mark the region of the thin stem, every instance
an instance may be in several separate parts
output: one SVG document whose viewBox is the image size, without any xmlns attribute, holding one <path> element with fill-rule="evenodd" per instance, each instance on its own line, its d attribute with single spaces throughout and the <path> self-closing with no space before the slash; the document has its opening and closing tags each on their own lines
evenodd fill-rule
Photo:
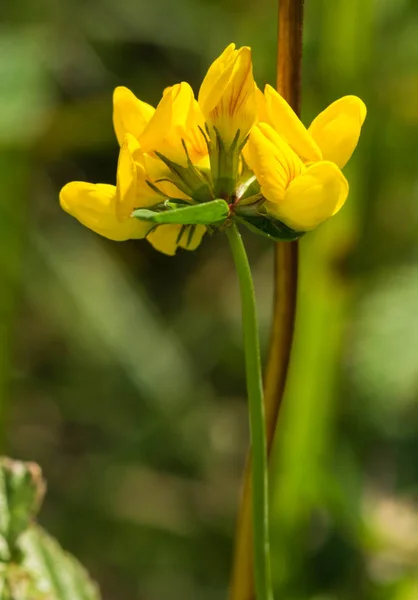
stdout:
<svg viewBox="0 0 418 600">
<path fill-rule="evenodd" d="M 248 395 L 252 458 L 252 513 L 254 548 L 254 572 L 256 595 L 257 600 L 273 600 L 270 569 L 268 505 L 268 473 L 262 376 L 259 342 L 258 324 L 254 288 L 250 267 L 243 242 L 237 226 L 234 224 L 226 230 L 238 277 L 241 297 L 242 311 L 242 320 L 245 355 L 247 390 Z"/>
<path fill-rule="evenodd" d="M 289 364 L 295 323 L 298 269 L 298 241 L 294 242 L 280 242 L 276 244 L 275 258 L 274 307 L 269 354 L 266 366 L 265 381 L 265 394 L 267 425 L 268 448 L 271 448 L 283 399 L 288 368 Z M 304 0 L 279 0 L 278 39 L 277 78 L 277 90 L 291 106 L 298 116 L 300 116 L 303 21 L 303 12 Z"/>
<path fill-rule="evenodd" d="M 267 450 L 270 454 L 277 428 L 279 414 L 283 399 L 291 351 L 295 321 L 298 271 L 298 242 L 278 242 L 275 248 L 274 283 L 273 318 L 268 357 L 265 370 L 265 403 Z M 303 0 L 279 0 L 277 80 L 277 88 L 280 93 L 289 103 L 298 115 L 300 114 L 302 44 L 303 26 Z M 234 559 L 230 587 L 229 600 L 253 600 L 254 596 L 252 553 L 251 504 L 250 474 L 251 470 L 251 457 L 248 458 L 244 475 L 242 497 L 237 523 Z"/>
<path fill-rule="evenodd" d="M 277 88 L 280 93 L 292 107 L 295 112 L 300 116 L 301 90 L 301 74 L 302 52 L 303 24 L 303 14 L 304 0 L 279 0 L 278 11 L 278 33 L 277 76 Z"/>
</svg>

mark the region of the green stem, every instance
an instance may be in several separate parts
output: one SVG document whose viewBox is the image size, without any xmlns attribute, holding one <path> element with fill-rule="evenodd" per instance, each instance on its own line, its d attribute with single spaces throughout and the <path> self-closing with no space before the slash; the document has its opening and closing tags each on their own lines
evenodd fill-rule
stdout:
<svg viewBox="0 0 418 600">
<path fill-rule="evenodd" d="M 241 236 L 236 225 L 232 224 L 226 231 L 231 249 L 239 281 L 242 309 L 242 320 L 245 354 L 246 373 L 252 454 L 252 498 L 254 554 L 254 571 L 256 595 L 256 600 L 273 600 L 270 569 L 268 502 L 268 472 L 262 375 L 256 305 L 254 287 L 249 262 Z"/>
</svg>

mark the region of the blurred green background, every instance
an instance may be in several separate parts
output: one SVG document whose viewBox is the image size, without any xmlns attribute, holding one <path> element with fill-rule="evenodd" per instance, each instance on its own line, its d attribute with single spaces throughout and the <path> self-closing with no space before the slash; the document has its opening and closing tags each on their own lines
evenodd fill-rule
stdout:
<svg viewBox="0 0 418 600">
<path fill-rule="evenodd" d="M 240 482 L 248 440 L 239 301 L 236 282 L 226 242 L 220 234 L 205 240 L 198 251 L 169 258 L 156 253 L 147 242 L 113 243 L 94 235 L 58 208 L 59 187 L 71 180 L 114 183 L 118 148 L 111 124 L 111 96 L 114 86 L 127 85 L 143 100 L 156 104 L 164 87 L 185 79 L 197 90 L 208 65 L 230 41 L 253 47 L 255 72 L 259 87 L 275 79 L 276 7 L 272 0 L 249 2 L 233 0 L 85 0 L 20 0 L 1 3 L 0 25 L 0 452 L 39 462 L 48 481 L 48 496 L 40 520 L 68 550 L 76 554 L 100 583 L 104 600 L 215 600 L 225 598 Z M 337 97 L 347 94 L 361 95 L 369 110 L 360 145 L 346 171 L 351 187 L 350 199 L 340 215 L 301 242 L 301 278 L 297 331 L 289 384 L 272 467 L 272 558 L 277 600 L 418 600 L 418 3 L 414 0 L 312 0 L 306 5 L 303 110 L 305 123 Z M 272 302 L 272 244 L 246 234 L 257 290 L 264 350 L 267 346 Z"/>
</svg>

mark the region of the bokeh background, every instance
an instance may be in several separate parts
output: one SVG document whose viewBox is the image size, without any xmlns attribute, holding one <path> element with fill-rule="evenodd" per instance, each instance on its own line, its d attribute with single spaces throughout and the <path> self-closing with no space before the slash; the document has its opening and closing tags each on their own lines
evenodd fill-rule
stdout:
<svg viewBox="0 0 418 600">
<path fill-rule="evenodd" d="M 104 600 L 218 600 L 225 599 L 241 475 L 248 441 L 239 300 L 229 251 L 221 234 L 211 237 L 195 253 L 181 252 L 173 259 L 158 254 L 145 242 L 113 243 L 94 235 L 58 208 L 58 189 L 71 179 L 114 183 L 118 148 L 111 125 L 111 94 L 115 85 L 128 85 L 140 98 L 156 105 L 164 87 L 185 79 L 197 89 L 208 65 L 230 41 L 253 46 L 256 79 L 260 86 L 275 80 L 276 6 L 272 0 L 176 0 L 20 0 L 1 3 L 0 25 L 0 452 L 41 463 L 49 488 L 40 521 L 85 564 L 100 583 Z M 418 5 L 415 0 L 311 0 L 306 7 L 303 97 L 305 123 L 337 97 L 353 93 L 362 97 L 370 110 L 359 147 L 346 170 L 351 186 L 350 200 L 338 217 L 301 241 L 301 278 L 297 330 L 289 385 L 272 464 L 272 560 L 277 599 L 296 600 L 418 600 Z M 250 234 L 246 239 L 255 274 L 264 352 L 267 346 L 272 303 L 272 244 Z"/>
</svg>

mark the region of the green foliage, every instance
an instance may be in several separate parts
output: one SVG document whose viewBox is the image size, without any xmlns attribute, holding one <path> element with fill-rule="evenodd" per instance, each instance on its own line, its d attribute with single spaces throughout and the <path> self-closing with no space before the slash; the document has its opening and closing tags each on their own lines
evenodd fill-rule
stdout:
<svg viewBox="0 0 418 600">
<path fill-rule="evenodd" d="M 0 569 L 0 600 L 99 600 L 98 590 L 78 561 L 62 550 L 58 543 L 33 521 L 39 508 L 44 494 L 45 486 L 39 465 L 0 458 L 0 546 L 1 550 Z"/>
</svg>

